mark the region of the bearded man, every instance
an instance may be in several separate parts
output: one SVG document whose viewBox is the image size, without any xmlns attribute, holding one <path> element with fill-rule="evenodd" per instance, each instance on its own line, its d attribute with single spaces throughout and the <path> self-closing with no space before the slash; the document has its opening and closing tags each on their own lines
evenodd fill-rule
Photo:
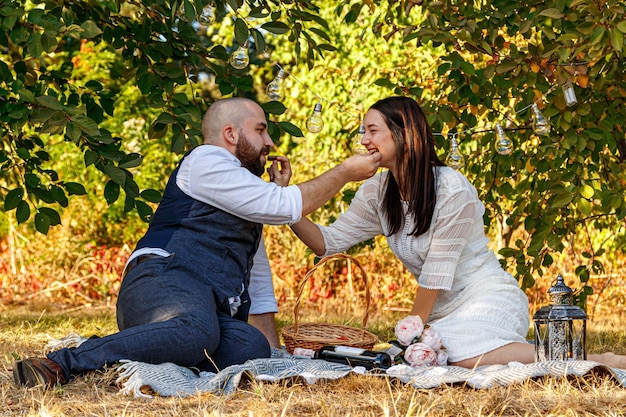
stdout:
<svg viewBox="0 0 626 417">
<path fill-rule="evenodd" d="M 270 346 L 278 347 L 274 316 L 276 305 L 269 266 L 262 238 L 262 224 L 281 225 L 295 223 L 327 202 L 348 182 L 366 179 L 375 174 L 381 158 L 378 154 L 356 155 L 310 181 L 290 186 L 291 168 L 288 159 L 281 156 L 273 157 L 268 169 L 270 183 L 262 179 L 272 142 L 268 134 L 265 113 L 257 103 L 243 98 L 228 98 L 214 102 L 204 115 L 202 129 L 204 143 L 190 151 L 171 175 L 162 199 L 144 236 L 139 240 L 126 266 L 116 308 L 119 332 L 103 337 L 92 337 L 76 348 L 54 351 L 45 358 L 28 358 L 12 363 L 15 384 L 29 386 L 42 385 L 47 387 L 68 382 L 74 375 L 113 364 L 123 359 L 155 364 L 167 362 L 212 372 L 250 359 L 270 357 Z"/>
</svg>

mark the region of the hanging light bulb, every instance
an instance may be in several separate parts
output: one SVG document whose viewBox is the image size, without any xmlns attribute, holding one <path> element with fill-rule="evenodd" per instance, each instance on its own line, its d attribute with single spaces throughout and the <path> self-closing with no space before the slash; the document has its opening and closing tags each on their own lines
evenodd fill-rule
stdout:
<svg viewBox="0 0 626 417">
<path fill-rule="evenodd" d="M 248 42 L 246 41 L 243 45 L 239 46 L 231 55 L 229 59 L 229 62 L 231 66 L 237 69 L 243 69 L 247 66 L 249 62 L 248 47 Z"/>
<path fill-rule="evenodd" d="M 306 126 L 308 131 L 312 133 L 319 133 L 323 129 L 324 125 L 323 120 L 321 116 L 322 106 L 320 101 L 315 106 L 312 114 L 306 121 Z"/>
<path fill-rule="evenodd" d="M 445 161 L 446 165 L 456 170 L 458 170 L 464 166 L 464 158 L 462 154 L 458 150 L 457 134 L 456 133 L 452 135 L 450 142 L 450 151 L 446 157 Z"/>
<path fill-rule="evenodd" d="M 571 107 L 578 103 L 578 101 L 571 81 L 567 81 L 567 82 L 563 84 L 562 88 L 567 107 Z"/>
<path fill-rule="evenodd" d="M 513 142 L 507 137 L 503 128 L 498 122 L 496 125 L 496 136 L 497 140 L 495 145 L 497 153 L 501 155 L 508 155 L 512 152 L 513 148 Z"/>
<path fill-rule="evenodd" d="M 549 122 L 541 112 L 538 107 L 536 103 L 532 104 L 533 117 L 532 126 L 533 130 L 536 134 L 541 136 L 545 136 L 549 134 L 551 128 Z"/>
<path fill-rule="evenodd" d="M 269 98 L 273 100 L 281 100 L 283 97 L 284 77 L 285 73 L 283 69 L 280 69 L 276 76 L 274 80 L 267 85 L 266 91 Z"/>
<path fill-rule="evenodd" d="M 363 123 L 361 123 L 359 127 L 358 133 L 354 138 L 352 141 L 351 145 L 351 149 L 353 153 L 358 154 L 365 154 L 369 153 L 368 149 L 362 144 L 362 138 L 365 133 L 365 128 Z"/>
<path fill-rule="evenodd" d="M 213 6 L 209 4 L 203 8 L 201 13 L 198 17 L 198 22 L 203 25 L 209 25 L 215 21 L 215 15 Z"/>
</svg>

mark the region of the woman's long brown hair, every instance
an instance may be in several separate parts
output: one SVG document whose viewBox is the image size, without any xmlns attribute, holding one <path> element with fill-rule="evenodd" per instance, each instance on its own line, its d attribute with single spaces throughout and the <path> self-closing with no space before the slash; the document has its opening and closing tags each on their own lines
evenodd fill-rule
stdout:
<svg viewBox="0 0 626 417">
<path fill-rule="evenodd" d="M 430 227 L 436 202 L 436 171 L 433 167 L 445 165 L 438 157 L 435 151 L 433 135 L 424 113 L 420 106 L 412 98 L 399 96 L 384 98 L 370 107 L 380 112 L 390 130 L 396 145 L 397 153 L 396 165 L 399 178 L 395 178 L 391 172 L 389 174 L 383 204 L 383 209 L 386 217 L 390 235 L 394 234 L 400 230 L 405 220 L 402 199 L 408 201 L 408 214 L 414 214 L 415 223 L 410 235 L 418 236 L 426 232 Z"/>
</svg>

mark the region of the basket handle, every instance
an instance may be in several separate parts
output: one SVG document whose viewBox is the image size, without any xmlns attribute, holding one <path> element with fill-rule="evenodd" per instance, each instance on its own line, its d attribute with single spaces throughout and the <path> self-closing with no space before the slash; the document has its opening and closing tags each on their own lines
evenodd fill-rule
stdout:
<svg viewBox="0 0 626 417">
<path fill-rule="evenodd" d="M 366 329 L 368 320 L 370 301 L 370 296 L 369 285 L 367 275 L 364 269 L 356 259 L 350 255 L 342 253 L 336 253 L 338 254 L 328 255 L 324 257 L 306 273 L 305 277 L 300 285 L 296 302 L 294 309 L 294 327 L 295 333 L 297 333 L 299 324 L 298 323 L 299 309 L 300 303 L 304 288 L 309 279 L 316 270 L 323 264 L 332 259 L 347 259 L 349 260 L 360 269 L 365 284 L 366 298 L 366 303 L 365 314 L 362 321 L 362 328 Z"/>
</svg>

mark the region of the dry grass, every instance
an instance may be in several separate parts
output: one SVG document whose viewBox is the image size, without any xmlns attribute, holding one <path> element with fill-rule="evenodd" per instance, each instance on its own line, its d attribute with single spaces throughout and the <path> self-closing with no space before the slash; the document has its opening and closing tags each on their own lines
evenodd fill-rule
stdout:
<svg viewBox="0 0 626 417">
<path fill-rule="evenodd" d="M 119 395 L 115 371 L 92 372 L 79 377 L 71 383 L 52 390 L 18 388 L 12 384 L 11 361 L 14 356 L 39 355 L 50 337 L 61 337 L 73 330 L 84 335 L 111 333 L 115 331 L 114 311 L 108 307 L 59 311 L 53 306 L 4 307 L 0 312 L 3 324 L 0 330 L 0 352 L 2 359 L 0 366 L 0 416 L 260 416 L 510 416 L 613 416 L 626 415 L 626 390 L 609 379 L 593 376 L 569 380 L 547 378 L 507 387 L 498 387 L 486 390 L 476 390 L 462 385 L 420 390 L 384 377 L 353 376 L 340 380 L 306 386 L 301 380 L 279 383 L 246 382 L 231 396 L 223 397 L 210 394 L 200 394 L 187 398 L 164 398 L 142 399 Z M 593 325 L 600 333 L 590 333 L 591 350 L 610 348 L 620 351 L 626 337 L 619 320 L 605 321 L 604 328 Z M 372 325 L 382 337 L 392 322 L 376 318 Z M 288 318 L 280 317 L 280 322 L 288 322 Z"/>
</svg>

